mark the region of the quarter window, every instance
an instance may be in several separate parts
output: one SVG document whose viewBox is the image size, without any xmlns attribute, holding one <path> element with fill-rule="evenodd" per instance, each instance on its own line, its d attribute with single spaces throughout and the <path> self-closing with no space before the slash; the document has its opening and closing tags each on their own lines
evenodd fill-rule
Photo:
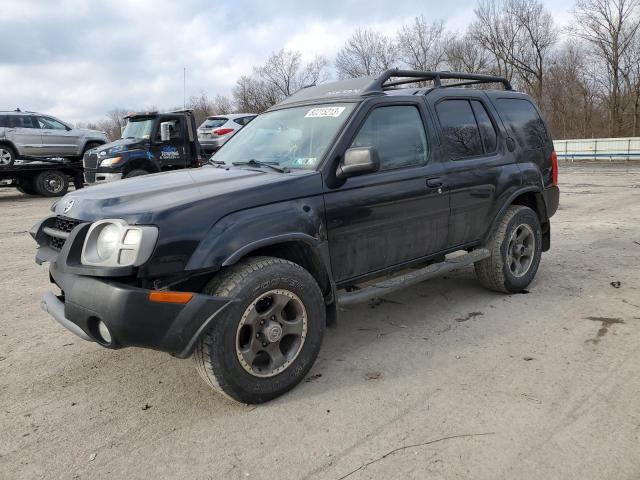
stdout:
<svg viewBox="0 0 640 480">
<path fill-rule="evenodd" d="M 351 147 L 375 147 L 378 153 L 381 171 L 425 164 L 427 160 L 427 142 L 423 123 L 417 107 L 413 106 L 387 106 L 374 109 L 369 115 L 351 144 Z"/>
<path fill-rule="evenodd" d="M 545 126 L 539 114 L 531 102 L 525 99 L 507 98 L 501 98 L 496 102 L 497 110 L 505 122 L 507 128 L 524 149 L 540 149 L 545 147 L 547 143 L 550 142 Z"/>
<path fill-rule="evenodd" d="M 497 135 L 493 124 L 482 102 L 476 100 L 472 100 L 471 103 L 479 129 L 485 153 L 490 153 L 496 150 L 497 144 Z"/>
</svg>

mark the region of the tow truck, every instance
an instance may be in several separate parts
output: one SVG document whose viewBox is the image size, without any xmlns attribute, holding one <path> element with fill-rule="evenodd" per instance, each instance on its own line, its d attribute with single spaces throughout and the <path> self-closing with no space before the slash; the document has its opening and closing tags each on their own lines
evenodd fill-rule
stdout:
<svg viewBox="0 0 640 480">
<path fill-rule="evenodd" d="M 83 169 L 82 162 L 75 158 L 66 158 L 60 157 L 52 158 L 29 157 L 16 159 L 12 165 L 0 167 L 0 185 L 4 187 L 14 187 L 23 194 L 32 195 L 39 195 L 47 197 L 53 197 L 64 196 L 67 192 L 71 180 L 77 190 L 83 187 Z"/>
<path fill-rule="evenodd" d="M 193 110 L 180 110 L 166 113 L 160 113 L 155 111 L 131 113 L 126 116 L 127 123 L 122 132 L 120 139 L 100 146 L 89 151 L 83 156 L 84 179 L 87 184 L 102 183 L 164 171 L 198 167 L 202 165 L 201 149 L 197 137 L 197 128 Z"/>
</svg>

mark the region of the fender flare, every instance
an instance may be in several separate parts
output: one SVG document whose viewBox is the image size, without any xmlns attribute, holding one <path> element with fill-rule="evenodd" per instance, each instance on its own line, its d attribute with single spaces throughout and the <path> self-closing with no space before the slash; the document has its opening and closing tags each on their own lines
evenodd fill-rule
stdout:
<svg viewBox="0 0 640 480">
<path fill-rule="evenodd" d="M 547 224 L 549 221 L 547 213 L 546 205 L 543 194 L 539 188 L 532 186 L 519 189 L 512 193 L 502 205 L 500 209 L 494 217 L 491 223 L 491 227 L 487 232 L 483 240 L 486 241 L 494 231 L 501 218 L 509 206 L 511 206 L 516 198 L 526 193 L 534 193 L 536 200 L 539 220 L 542 225 Z"/>
<path fill-rule="evenodd" d="M 315 248 L 319 246 L 321 241 L 310 235 L 302 233 L 293 232 L 264 238 L 262 239 L 251 242 L 238 249 L 230 255 L 223 261 L 222 266 L 224 267 L 232 265 L 248 254 L 260 248 L 292 241 L 302 242 L 306 243 L 310 246 Z"/>
<path fill-rule="evenodd" d="M 19 151 L 16 146 L 12 141 L 4 139 L 5 138 L 0 138 L 0 145 L 5 145 L 11 148 L 15 153 L 17 158 L 19 158 L 20 154 Z"/>
</svg>

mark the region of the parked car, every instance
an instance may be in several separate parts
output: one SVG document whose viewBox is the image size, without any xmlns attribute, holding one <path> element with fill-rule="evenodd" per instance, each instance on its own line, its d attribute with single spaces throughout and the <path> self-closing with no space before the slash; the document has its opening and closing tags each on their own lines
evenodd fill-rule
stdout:
<svg viewBox="0 0 640 480">
<path fill-rule="evenodd" d="M 0 167 L 12 165 L 16 158 L 25 157 L 80 157 L 87 151 L 108 141 L 106 133 L 94 130 L 75 128 L 71 125 L 52 116 L 38 113 L 17 111 L 0 111 Z"/>
<path fill-rule="evenodd" d="M 246 404 L 263 402 L 289 391 L 305 377 L 319 353 L 325 326 L 336 321 L 339 309 L 473 263 L 480 284 L 497 292 L 521 293 L 535 277 L 544 251 L 550 250 L 550 220 L 559 204 L 558 165 L 549 133 L 532 98 L 513 91 L 505 78 L 470 74 L 388 70 L 376 78 L 357 78 L 303 89 L 256 118 L 211 159 L 212 166 L 137 178 L 71 193 L 56 204 L 53 214 L 35 225 L 31 232 L 38 245 L 36 262 L 50 262 L 50 278 L 62 294 L 45 293 L 42 308 L 73 333 L 107 348 L 134 346 L 161 350 L 180 358 L 193 357 L 198 371 L 210 387 Z M 499 91 L 454 86 L 498 82 L 505 87 Z M 433 81 L 433 87 L 399 88 L 406 83 Z M 455 78 L 453 86 L 442 81 Z"/>
<path fill-rule="evenodd" d="M 196 126 L 193 110 L 181 110 L 167 113 L 149 112 L 131 113 L 125 117 L 127 123 L 119 139 L 86 152 L 83 159 L 85 181 L 89 184 L 109 182 L 153 173 L 201 166 L 200 146 L 195 134 Z"/>
<path fill-rule="evenodd" d="M 214 153 L 237 132 L 255 118 L 257 114 L 243 113 L 238 114 L 228 114 L 208 117 L 198 128 L 198 137 L 202 150 L 207 153 Z"/>
</svg>

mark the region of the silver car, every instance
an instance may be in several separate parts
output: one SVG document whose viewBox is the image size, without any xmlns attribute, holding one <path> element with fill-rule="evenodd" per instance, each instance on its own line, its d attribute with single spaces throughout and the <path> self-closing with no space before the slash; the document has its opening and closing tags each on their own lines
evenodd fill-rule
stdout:
<svg viewBox="0 0 640 480">
<path fill-rule="evenodd" d="M 229 114 L 213 116 L 208 117 L 198 128 L 198 139 L 202 150 L 206 153 L 213 153 L 219 149 L 222 145 L 238 131 L 256 117 L 256 114 L 246 113 L 240 113 L 238 114 Z"/>
<path fill-rule="evenodd" d="M 107 133 L 94 130 L 75 128 L 69 124 L 51 116 L 33 112 L 17 111 L 0 111 L 0 167 L 13 165 L 15 158 L 28 157 L 81 157 L 86 151 L 108 142 Z"/>
</svg>

